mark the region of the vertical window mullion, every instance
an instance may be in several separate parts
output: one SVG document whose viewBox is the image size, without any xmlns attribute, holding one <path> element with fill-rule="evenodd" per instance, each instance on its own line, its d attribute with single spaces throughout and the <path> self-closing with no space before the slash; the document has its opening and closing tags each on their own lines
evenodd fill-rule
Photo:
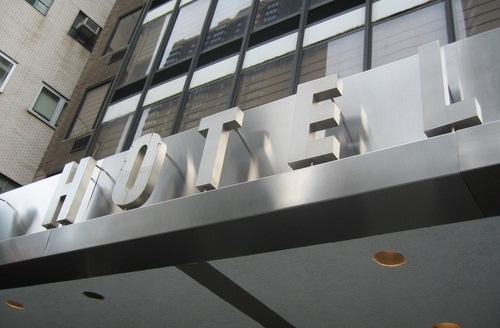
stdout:
<svg viewBox="0 0 500 328">
<path fill-rule="evenodd" d="M 364 29 L 365 33 L 364 38 L 363 63 L 363 71 L 371 69 L 371 65 L 372 33 L 372 4 L 373 0 L 366 0 L 365 9 L 365 25 Z"/>
<path fill-rule="evenodd" d="M 302 0 L 302 10 L 297 39 L 296 51 L 295 51 L 293 67 L 290 89 L 291 90 L 290 94 L 295 94 L 297 90 L 298 82 L 299 81 L 301 64 L 302 60 L 303 44 L 304 37 L 307 24 L 307 16 L 309 8 L 310 0 Z"/>
</svg>

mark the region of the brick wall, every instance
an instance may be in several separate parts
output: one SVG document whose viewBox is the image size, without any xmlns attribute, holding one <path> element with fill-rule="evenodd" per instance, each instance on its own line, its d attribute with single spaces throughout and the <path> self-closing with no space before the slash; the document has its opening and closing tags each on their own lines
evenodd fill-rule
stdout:
<svg viewBox="0 0 500 328">
<path fill-rule="evenodd" d="M 91 55 L 76 86 L 66 109 L 39 166 L 34 179 L 38 180 L 61 171 L 66 163 L 73 161 L 79 162 L 85 153 L 85 149 L 75 152 L 71 152 L 74 142 L 79 137 L 66 139 L 69 130 L 87 89 L 110 79 L 115 76 L 122 63 L 122 59 L 109 65 L 112 53 L 105 56 L 103 54 L 111 37 L 119 18 L 139 8 L 148 1 L 144 0 L 121 0 L 116 2 L 103 29 Z"/>
<path fill-rule="evenodd" d="M 0 7 L 0 50 L 16 62 L 17 66 L 0 97 L 0 173 L 20 184 L 26 184 L 32 181 L 38 166 L 54 132 L 53 128 L 40 119 L 28 112 L 44 82 L 65 98 L 69 98 L 89 57 L 90 53 L 67 34 L 82 7 L 87 6 L 87 14 L 100 24 L 104 24 L 115 0 L 104 0 L 92 2 L 92 7 L 84 0 L 55 1 L 45 16 L 25 1 L 4 1 Z"/>
</svg>

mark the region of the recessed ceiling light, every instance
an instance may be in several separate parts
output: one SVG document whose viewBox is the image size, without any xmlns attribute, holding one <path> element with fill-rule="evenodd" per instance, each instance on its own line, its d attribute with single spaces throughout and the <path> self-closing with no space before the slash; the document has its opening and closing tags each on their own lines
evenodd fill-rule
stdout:
<svg viewBox="0 0 500 328">
<path fill-rule="evenodd" d="M 89 298 L 99 300 L 104 300 L 105 298 L 105 297 L 97 293 L 89 291 L 84 291 L 83 294 L 84 295 Z"/>
<path fill-rule="evenodd" d="M 461 328 L 461 326 L 457 324 L 448 322 L 442 322 L 434 325 L 433 328 Z"/>
<path fill-rule="evenodd" d="M 26 308 L 25 307 L 23 304 L 22 304 L 11 300 L 8 300 L 4 302 L 9 306 L 13 308 L 21 310 Z"/>
<path fill-rule="evenodd" d="M 393 251 L 385 250 L 387 251 L 382 251 L 378 252 L 373 256 L 373 260 L 380 265 L 390 267 L 395 267 L 403 265 L 406 261 L 406 258 L 400 253 Z"/>
</svg>

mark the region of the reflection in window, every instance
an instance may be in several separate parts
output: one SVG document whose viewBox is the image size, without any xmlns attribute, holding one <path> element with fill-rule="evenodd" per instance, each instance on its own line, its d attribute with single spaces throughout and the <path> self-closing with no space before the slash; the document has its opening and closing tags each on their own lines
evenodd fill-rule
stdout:
<svg viewBox="0 0 500 328">
<path fill-rule="evenodd" d="M 334 73 L 338 73 L 340 77 L 345 77 L 362 71 L 363 67 L 363 52 L 364 34 L 362 30 L 342 37 L 307 48 L 303 52 L 299 83 L 303 83 L 315 79 Z"/>
<path fill-rule="evenodd" d="M 112 121 L 107 122 L 102 125 L 98 135 L 97 140 L 94 147 L 92 156 L 98 160 L 115 154 L 120 152 L 126 137 L 132 117 L 132 115 L 128 115 L 117 119 Z"/>
<path fill-rule="evenodd" d="M 204 49 L 211 48 L 242 36 L 245 31 L 248 21 L 248 16 L 251 8 L 252 0 L 220 0 L 215 11 L 210 28 L 204 43 Z"/>
<path fill-rule="evenodd" d="M 70 138 L 82 135 L 94 129 L 95 124 L 96 120 L 101 108 L 110 85 L 110 82 L 109 82 L 90 90 L 86 92 L 84 99 L 77 117 L 72 128 L 71 132 L 68 137 Z"/>
<path fill-rule="evenodd" d="M 122 85 L 138 80 L 146 75 L 150 70 L 151 61 L 159 40 L 160 36 L 166 27 L 170 18 L 170 14 L 168 14 L 142 25 L 140 35 L 124 74 L 121 84 Z"/>
<path fill-rule="evenodd" d="M 282 19 L 293 15 L 299 12 L 301 8 L 302 2 L 301 0 L 260 0 L 256 17 L 253 29 L 255 30 L 263 27 Z"/>
<path fill-rule="evenodd" d="M 196 0 L 181 8 L 170 38 L 167 45 L 162 59 L 160 64 L 160 68 L 190 57 L 194 54 L 195 49 L 198 42 L 200 32 L 203 25 L 210 2 L 210 0 Z"/>
<path fill-rule="evenodd" d="M 138 10 L 130 14 L 121 18 L 116 26 L 114 34 L 111 39 L 105 51 L 105 55 L 106 54 L 113 52 L 127 45 L 128 45 L 138 20 L 142 11 Z"/>
<path fill-rule="evenodd" d="M 238 99 L 238 106 L 242 109 L 247 109 L 282 98 L 289 95 L 290 91 L 290 86 L 291 74 L 293 67 L 293 54 L 290 54 L 247 69 L 242 72 L 241 81 L 241 86 Z"/>
<path fill-rule="evenodd" d="M 500 27 L 500 1 L 480 0 L 453 0 L 452 4 L 455 15 L 455 28 L 457 39 L 461 39 L 475 35 L 495 28 Z"/>
<path fill-rule="evenodd" d="M 191 90 L 189 91 L 188 98 L 182 121 L 180 130 L 182 131 L 190 129 L 198 126 L 200 119 L 218 112 L 228 109 L 229 100 L 232 82 L 232 76 Z"/>
<path fill-rule="evenodd" d="M 443 2 L 437 4 L 374 26 L 373 31 L 372 67 L 376 67 L 382 65 L 416 54 L 418 46 L 436 40 L 441 40 L 443 44 L 447 43 L 447 36 L 445 15 Z"/>
<path fill-rule="evenodd" d="M 179 100 L 180 96 L 179 95 L 171 97 L 148 107 L 144 109 L 138 131 L 142 131 L 136 137 L 151 133 L 157 133 L 163 138 L 168 136 L 171 134 L 173 125 L 178 109 Z"/>
</svg>

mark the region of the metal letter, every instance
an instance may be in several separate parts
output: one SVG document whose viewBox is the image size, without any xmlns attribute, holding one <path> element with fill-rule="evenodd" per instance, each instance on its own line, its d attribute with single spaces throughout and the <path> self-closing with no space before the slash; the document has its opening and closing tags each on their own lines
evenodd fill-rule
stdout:
<svg viewBox="0 0 500 328">
<path fill-rule="evenodd" d="M 422 91 L 423 121 L 424 131 L 427 137 L 431 137 L 453 131 L 455 129 L 459 129 L 477 125 L 482 123 L 481 111 L 480 106 L 475 98 L 467 99 L 451 103 L 447 73 L 443 49 L 442 49 L 438 40 L 419 47 L 418 50 L 420 65 L 421 87 Z"/>
<path fill-rule="evenodd" d="M 79 165 L 74 162 L 66 164 L 62 173 L 57 187 L 42 223 L 42 226 L 48 229 L 57 227 L 59 223 L 63 225 L 75 223 L 74 222 L 80 208 L 81 203 L 91 178 L 96 162 L 93 158 L 88 157 L 81 160 Z"/>
<path fill-rule="evenodd" d="M 201 191 L 216 189 L 219 183 L 230 130 L 238 129 L 242 125 L 244 114 L 238 106 L 225 111 L 217 113 L 201 119 L 198 131 L 206 138 L 206 140 L 196 181 L 196 187 Z"/>
<path fill-rule="evenodd" d="M 338 126 L 340 119 L 340 111 L 333 98 L 341 96 L 343 84 L 336 74 L 333 74 L 319 79 L 304 83 L 299 85 L 297 91 L 291 140 L 289 148 L 288 163 L 293 169 L 299 169 L 305 167 L 338 159 L 340 151 L 340 144 L 335 136 L 331 136 L 320 138 L 316 137 L 316 132 Z"/>
<path fill-rule="evenodd" d="M 166 155 L 167 147 L 162 141 L 160 136 L 155 133 L 142 136 L 134 142 L 129 150 L 122 169 L 113 189 L 112 198 L 114 203 L 124 209 L 130 209 L 142 206 L 151 195 L 160 172 Z"/>
</svg>

